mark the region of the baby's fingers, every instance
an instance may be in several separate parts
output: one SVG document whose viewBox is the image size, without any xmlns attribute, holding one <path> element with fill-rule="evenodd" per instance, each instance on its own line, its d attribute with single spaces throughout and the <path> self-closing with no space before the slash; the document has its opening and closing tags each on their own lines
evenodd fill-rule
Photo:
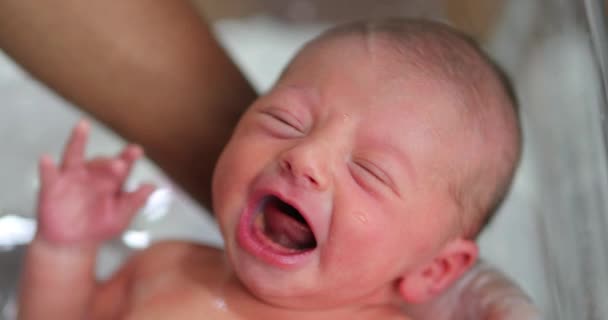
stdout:
<svg viewBox="0 0 608 320">
<path fill-rule="evenodd" d="M 52 160 L 50 156 L 44 155 L 40 158 L 39 165 L 40 182 L 43 189 L 53 183 L 57 178 L 59 174 L 58 170 Z"/>
<path fill-rule="evenodd" d="M 120 186 L 122 183 L 121 177 L 125 176 L 127 169 L 127 164 L 121 158 L 115 158 L 99 157 L 89 161 L 85 163 L 85 166 L 91 176 L 97 178 L 106 179 L 110 179 Z"/>
<path fill-rule="evenodd" d="M 83 162 L 86 143 L 88 135 L 90 128 L 89 124 L 84 120 L 80 120 L 74 128 L 69 138 L 64 150 L 62 161 L 61 169 L 64 170 L 72 168 L 79 165 Z"/>
<path fill-rule="evenodd" d="M 86 168 L 91 175 L 103 178 L 110 178 L 115 182 L 117 186 L 122 186 L 127 178 L 135 162 L 143 153 L 141 147 L 134 145 L 129 145 L 117 156 L 115 158 L 101 157 L 96 158 L 85 163 Z"/>
<path fill-rule="evenodd" d="M 121 184 L 123 184 L 127 178 L 135 162 L 143 155 L 143 151 L 141 147 L 137 145 L 131 144 L 124 148 L 118 157 L 125 164 L 125 168 L 119 177 L 118 177 Z"/>
<path fill-rule="evenodd" d="M 144 184 L 140 186 L 139 185 L 138 189 L 132 192 L 123 193 L 119 203 L 119 209 L 123 212 L 127 212 L 134 213 L 140 208 L 144 205 L 148 198 L 156 188 L 153 184 Z"/>
</svg>

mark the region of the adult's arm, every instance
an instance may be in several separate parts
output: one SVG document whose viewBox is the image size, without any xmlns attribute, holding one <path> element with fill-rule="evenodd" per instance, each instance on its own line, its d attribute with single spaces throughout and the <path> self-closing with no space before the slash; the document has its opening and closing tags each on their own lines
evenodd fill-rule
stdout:
<svg viewBox="0 0 608 320">
<path fill-rule="evenodd" d="M 148 156 L 204 205 L 210 205 L 210 179 L 215 162 L 240 113 L 257 95 L 214 38 L 208 27 L 189 1 L 123 0 L 90 1 L 72 0 L 41 1 L 33 0 L 0 0 L 0 47 L 36 77 L 79 107 L 111 127 L 126 139 L 143 145 Z"/>
</svg>

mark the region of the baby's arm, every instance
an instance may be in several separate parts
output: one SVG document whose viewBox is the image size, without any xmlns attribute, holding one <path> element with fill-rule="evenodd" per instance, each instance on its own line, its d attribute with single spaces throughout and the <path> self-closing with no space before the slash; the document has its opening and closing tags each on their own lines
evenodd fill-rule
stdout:
<svg viewBox="0 0 608 320">
<path fill-rule="evenodd" d="M 28 248 L 20 292 L 20 302 L 19 319 L 60 319 L 64 320 L 89 318 L 97 285 L 94 273 L 97 250 L 102 242 L 119 234 L 129 223 L 133 215 L 154 189 L 151 185 L 143 185 L 133 192 L 122 192 L 122 186 L 133 164 L 143 154 L 138 146 L 127 146 L 118 157 L 110 158 L 99 158 L 87 161 L 83 158 L 89 127 L 86 122 L 81 121 L 74 129 L 65 149 L 62 163 L 56 167 L 48 156 L 43 156 L 40 161 L 40 175 L 41 185 L 38 202 L 38 228 L 34 239 Z"/>
</svg>

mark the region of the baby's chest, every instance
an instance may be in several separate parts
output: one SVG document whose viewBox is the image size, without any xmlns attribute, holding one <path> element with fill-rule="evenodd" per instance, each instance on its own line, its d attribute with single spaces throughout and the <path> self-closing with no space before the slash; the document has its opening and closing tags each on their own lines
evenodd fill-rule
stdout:
<svg viewBox="0 0 608 320">
<path fill-rule="evenodd" d="M 205 290 L 193 290 L 185 286 L 180 287 L 167 288 L 149 296 L 134 307 L 124 318 L 128 320 L 163 320 L 167 319 L 184 320 L 196 319 L 215 320 L 222 320 L 226 319 L 235 320 L 254 320 L 258 319 L 269 320 L 342 320 L 346 319 L 353 320 L 411 320 L 402 314 L 379 312 L 364 312 L 356 314 L 352 314 L 347 317 L 342 317 L 321 312 L 316 313 L 312 312 L 291 312 L 284 310 L 277 310 L 264 304 L 253 305 L 248 301 L 233 301 L 229 307 L 225 301 L 212 293 Z M 245 302 L 243 307 L 239 302 Z"/>
<path fill-rule="evenodd" d="M 137 274 L 130 289 L 129 302 L 122 319 L 135 320 L 143 319 L 147 320 L 164 319 L 180 320 L 199 319 L 244 319 L 253 320 L 258 319 L 271 320 L 276 319 L 309 320 L 337 319 L 335 315 L 328 315 L 323 312 L 294 312 L 281 308 L 277 309 L 261 302 L 247 293 L 237 280 L 233 277 L 218 263 L 214 259 L 190 264 L 176 263 L 167 263 L 163 268 Z M 391 320 L 395 319 L 406 320 L 402 314 L 397 314 L 380 310 L 369 310 L 365 312 L 348 315 L 348 320 L 361 320 L 374 319 Z"/>
<path fill-rule="evenodd" d="M 161 304 L 150 306 L 141 306 L 128 313 L 123 319 L 130 320 L 157 320 L 173 319 L 177 320 L 206 319 L 242 319 L 233 315 L 211 307 L 206 306 L 200 303 L 195 304 L 183 303 L 172 304 L 168 303 Z"/>
<path fill-rule="evenodd" d="M 175 281 L 170 281 L 170 279 L 158 279 L 154 282 L 148 283 L 135 289 L 133 293 L 131 306 L 123 319 L 133 320 L 146 319 L 144 320 L 167 319 L 183 320 L 198 319 L 241 319 L 227 309 L 224 301 L 205 287 L 195 286 L 188 283 L 184 283 L 180 280 Z"/>
</svg>

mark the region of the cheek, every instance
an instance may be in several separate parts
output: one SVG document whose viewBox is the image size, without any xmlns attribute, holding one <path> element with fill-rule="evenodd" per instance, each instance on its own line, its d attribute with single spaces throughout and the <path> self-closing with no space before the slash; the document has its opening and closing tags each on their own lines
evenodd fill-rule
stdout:
<svg viewBox="0 0 608 320">
<path fill-rule="evenodd" d="M 425 212 L 412 207 L 412 212 L 401 212 L 404 209 L 388 208 L 380 208 L 372 203 L 365 204 L 365 201 L 361 201 L 349 210 L 342 211 L 348 213 L 341 216 L 342 221 L 334 223 L 336 229 L 331 232 L 339 243 L 335 251 L 344 269 L 356 267 L 353 271 L 359 273 L 364 277 L 367 272 L 374 274 L 382 270 L 388 278 L 399 275 L 404 270 L 410 269 L 425 259 L 429 252 L 436 248 L 437 232 L 436 224 L 428 223 L 427 219 L 416 219 L 416 217 L 421 218 Z M 400 211 L 402 215 L 394 214 Z"/>
<path fill-rule="evenodd" d="M 249 132 L 244 128 L 236 131 L 233 137 L 227 145 L 218 160 L 215 170 L 212 183 L 213 199 L 213 204 L 214 210 L 218 215 L 223 213 L 227 207 L 232 208 L 242 205 L 248 195 L 248 191 L 256 177 L 272 163 L 274 153 L 273 148 L 273 144 L 262 136 L 253 132 Z"/>
<path fill-rule="evenodd" d="M 213 209 L 221 224 L 222 216 L 229 212 L 233 212 L 243 205 L 247 195 L 247 189 L 251 181 L 259 169 L 260 164 L 256 157 L 256 153 L 251 151 L 253 145 L 245 140 L 235 136 L 226 147 L 218 160 L 213 176 L 212 183 Z"/>
<path fill-rule="evenodd" d="M 335 240 L 340 242 L 338 253 L 342 253 L 338 261 L 346 265 L 345 268 L 352 268 L 358 266 L 352 270 L 358 273 L 371 275 L 383 270 L 389 278 L 391 273 L 396 272 L 402 264 L 400 261 L 407 260 L 407 256 L 408 252 L 407 245 L 400 234 L 395 222 L 382 216 L 382 212 L 367 212 L 360 210 L 353 210 L 345 219 L 344 223 L 337 223 L 336 226 L 341 226 L 339 230 L 335 230 Z"/>
</svg>

